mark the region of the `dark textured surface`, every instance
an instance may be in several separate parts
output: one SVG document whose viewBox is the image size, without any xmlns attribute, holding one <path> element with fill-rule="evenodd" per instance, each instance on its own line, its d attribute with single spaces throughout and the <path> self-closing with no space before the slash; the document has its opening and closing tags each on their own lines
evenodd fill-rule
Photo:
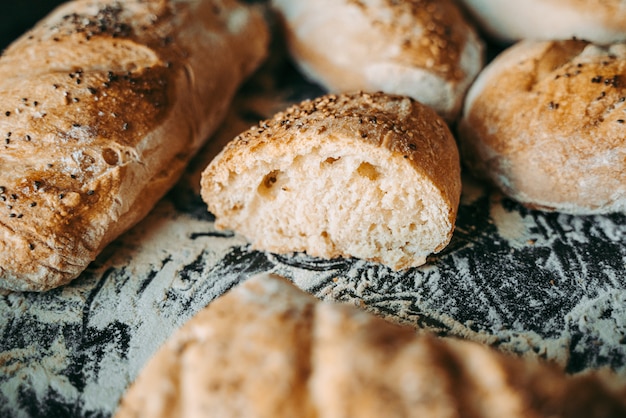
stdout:
<svg viewBox="0 0 626 418">
<path fill-rule="evenodd" d="M 172 332 L 206 304 L 256 272 L 271 271 L 284 275 L 320 299 L 351 303 L 392 320 L 431 330 L 435 333 L 478 341 L 507 351 L 549 359 L 572 374 L 591 368 L 609 367 L 626 379 L 626 214 L 583 217 L 530 211 L 465 177 L 462 203 L 453 240 L 441 254 L 431 257 L 424 267 L 396 273 L 382 266 L 353 259 L 319 260 L 302 254 L 276 255 L 252 251 L 241 237 L 229 231 L 215 231 L 212 217 L 198 196 L 197 173 L 206 164 L 210 151 L 190 165 L 190 173 L 145 220 L 107 248 L 98 260 L 73 284 L 45 293 L 0 293 L 0 417 L 110 417 L 121 395 L 152 353 Z M 318 88 L 305 83 L 279 59 L 268 63 L 267 69 L 279 75 L 277 100 L 290 102 L 319 94 Z M 271 114 L 277 103 L 261 106 L 254 100 L 255 105 L 240 106 L 236 120 L 244 125 Z M 254 84 L 242 90 L 247 95 L 254 93 Z M 233 132 L 239 126 L 229 119 Z"/>
</svg>

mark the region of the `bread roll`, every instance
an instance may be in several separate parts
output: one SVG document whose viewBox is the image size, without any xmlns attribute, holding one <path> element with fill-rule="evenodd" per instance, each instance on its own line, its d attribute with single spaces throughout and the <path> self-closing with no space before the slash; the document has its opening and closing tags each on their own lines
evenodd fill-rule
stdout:
<svg viewBox="0 0 626 418">
<path fill-rule="evenodd" d="M 462 159 L 474 173 L 493 182 L 507 195 L 532 208 L 576 214 L 593 214 L 626 211 L 626 44 L 619 43 L 604 47 L 581 41 L 524 41 L 508 49 L 494 60 L 479 77 L 468 93 L 465 111 L 459 127 Z"/>
<path fill-rule="evenodd" d="M 406 95 L 432 107 L 449 122 L 455 120 L 459 113 L 465 92 L 483 65 L 483 46 L 475 32 L 468 24 L 451 0 L 417 0 L 405 1 L 371 0 L 358 1 L 344 0 L 271 0 L 283 19 L 287 43 L 292 56 L 304 74 L 333 93 L 357 91 L 381 91 L 392 94 Z"/>
<path fill-rule="evenodd" d="M 511 42 L 523 39 L 546 40 L 565 40 L 574 37 L 598 43 L 611 43 L 626 40 L 626 3 L 622 0 L 532 0 L 514 1 L 492 0 L 461 0 L 483 29 L 496 40 L 507 42 Z"/>
<path fill-rule="evenodd" d="M 158 418 L 227 417 L 275 418 L 288 417 L 318 418 L 417 417 L 441 418 L 456 417 L 528 418 L 533 417 L 617 417 L 626 414 L 626 391 L 618 382 L 589 374 L 567 377 L 555 368 L 537 361 L 507 356 L 475 343 L 439 338 L 390 323 L 351 306 L 320 302 L 280 277 L 263 274 L 249 279 L 199 312 L 168 340 L 149 361 L 123 397 L 115 418 L 146 417 Z"/>
<path fill-rule="evenodd" d="M 460 167 L 457 146 L 446 124 L 429 108 L 407 97 L 382 94 L 355 93 L 324 96 L 295 105 L 239 135 L 208 165 L 202 176 L 202 197 L 216 218 L 216 227 L 235 230 L 250 240 L 255 248 L 278 253 L 305 251 L 310 255 L 327 258 L 350 256 L 383 263 L 394 269 L 402 269 L 423 264 L 429 254 L 439 251 L 447 245 L 453 232 L 460 196 Z"/>
<path fill-rule="evenodd" d="M 81 273 L 106 245 L 145 215 L 178 178 L 189 159 L 219 124 L 238 85 L 259 63 L 267 52 L 268 32 L 261 14 L 231 0 L 128 0 L 78 0 L 62 5 L 10 46 L 0 58 L 0 132 L 3 141 L 0 157 L 0 287 L 17 290 L 42 291 L 67 283 Z"/>
</svg>

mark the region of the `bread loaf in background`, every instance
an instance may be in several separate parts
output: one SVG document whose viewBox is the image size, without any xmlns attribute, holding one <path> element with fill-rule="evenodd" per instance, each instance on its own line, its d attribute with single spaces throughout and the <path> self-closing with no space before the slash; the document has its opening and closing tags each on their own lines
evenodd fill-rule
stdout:
<svg viewBox="0 0 626 418">
<path fill-rule="evenodd" d="M 523 39 L 546 40 L 566 40 L 574 37 L 597 43 L 611 43 L 626 40 L 626 3 L 622 0 L 529 0 L 517 1 L 495 0 L 460 0 L 482 29 L 495 40 L 502 42 L 511 43 Z"/>
<path fill-rule="evenodd" d="M 295 105 L 239 135 L 211 162 L 202 175 L 202 197 L 215 217 L 218 228 L 235 230 L 250 240 L 254 248 L 279 253 L 306 251 L 309 255 L 327 258 L 346 256 L 380 262 L 394 269 L 403 269 L 424 264 L 428 255 L 441 250 L 447 245 L 453 233 L 461 190 L 460 165 L 456 143 L 444 121 L 431 109 L 407 97 L 377 93 L 355 93 L 338 95 L 327 95 Z"/>
<path fill-rule="evenodd" d="M 414 0 L 406 1 L 372 0 L 357 1 L 345 0 L 271 0 L 272 4 L 282 20 L 288 48 L 296 63 L 306 76 L 333 93 L 349 92 L 360 90 L 372 92 L 381 91 L 391 94 L 407 95 L 433 108 L 450 123 L 458 116 L 467 89 L 483 65 L 483 45 L 474 30 L 467 22 L 454 2 L 449 0 Z"/>
<path fill-rule="evenodd" d="M 193 317 L 163 345 L 149 361 L 123 397 L 115 417 L 190 418 L 194 417 L 317 418 L 378 417 L 481 418 L 536 418 L 545 417 L 574 418 L 615 418 L 626 415 L 626 390 L 608 376 L 588 375 L 567 376 L 554 367 L 536 360 L 503 355 L 485 346 L 459 340 L 440 338 L 390 323 L 352 306 L 321 302 L 303 292 L 281 277 L 264 274 L 253 277 L 210 304 Z"/>
<path fill-rule="evenodd" d="M 468 93 L 464 114 L 459 125 L 459 140 L 463 161 L 477 176 L 488 179 L 509 196 L 529 207 L 575 214 L 594 214 L 626 211 L 626 71 L 626 43 L 601 46 L 582 41 L 523 41 L 511 47 L 495 59 L 481 74 Z"/>
<path fill-rule="evenodd" d="M 244 78 L 254 70 L 266 54 L 269 34 L 260 12 L 232 0 L 151 0 L 147 1 L 77 0 L 60 6 L 6 49 L 0 60 L 0 134 L 2 138 L 0 163 L 0 287 L 17 290 L 43 291 L 68 282 L 79 275 L 107 244 L 142 218 L 174 183 L 191 157 L 218 126 L 235 91 Z"/>
</svg>

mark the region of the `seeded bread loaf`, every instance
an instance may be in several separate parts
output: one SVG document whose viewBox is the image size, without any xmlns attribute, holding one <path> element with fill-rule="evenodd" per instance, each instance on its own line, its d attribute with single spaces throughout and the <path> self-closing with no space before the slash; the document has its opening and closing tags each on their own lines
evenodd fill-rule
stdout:
<svg viewBox="0 0 626 418">
<path fill-rule="evenodd" d="M 381 91 L 392 94 L 406 95 L 432 107 L 449 122 L 455 120 L 459 113 L 467 89 L 483 65 L 483 43 L 462 15 L 454 2 L 449 0 L 418 0 L 402 1 L 380 0 L 271 0 L 282 19 L 288 48 L 296 63 L 307 76 L 333 93 L 349 92 L 360 90 L 372 92 Z"/>
<path fill-rule="evenodd" d="M 461 418 L 620 417 L 626 414 L 626 391 L 617 381 L 589 374 L 569 378 L 555 368 L 535 360 L 507 356 L 475 343 L 440 338 L 387 322 L 352 306 L 320 302 L 280 277 L 264 274 L 249 279 L 199 312 L 165 343 L 149 361 L 124 396 L 115 416 L 119 418 L 142 417 L 164 418 L 223 417 L 250 417 L 263 418 L 300 417 L 304 418 L 397 417 Z"/>
<path fill-rule="evenodd" d="M 0 58 L 0 134 L 3 140 L 0 155 L 0 287 L 18 290 L 43 291 L 68 282 L 80 274 L 106 245 L 144 216 L 176 180 L 191 157 L 218 125 L 238 85 L 259 63 L 266 53 L 268 32 L 261 14 L 232 0 L 77 0 L 62 5 L 10 46 Z"/>
<path fill-rule="evenodd" d="M 490 180 L 509 196 L 531 208 L 575 214 L 593 214 L 626 211 L 626 43 L 600 46 L 583 41 L 569 40 L 565 41 L 522 41 L 498 56 L 481 74 L 468 93 L 464 115 L 460 122 L 459 137 L 463 161 L 478 176 Z"/>
<path fill-rule="evenodd" d="M 324 96 L 295 105 L 239 135 L 208 166 L 202 176 L 202 196 L 216 219 L 216 226 L 237 231 L 250 240 L 255 248 L 278 253 L 305 251 L 310 255 L 327 258 L 350 256 L 383 263 L 394 269 L 402 269 L 422 265 L 428 255 L 445 248 L 453 233 L 461 190 L 459 155 L 455 141 L 444 121 L 431 109 L 407 97 L 374 92 Z"/>
<path fill-rule="evenodd" d="M 491 0 L 460 0 L 484 30 L 494 39 L 505 42 L 512 42 L 524 39 L 547 40 L 566 40 L 574 37 L 598 43 L 611 43 L 626 40 L 626 3 L 622 0 L 533 0 L 513 1 Z"/>
</svg>

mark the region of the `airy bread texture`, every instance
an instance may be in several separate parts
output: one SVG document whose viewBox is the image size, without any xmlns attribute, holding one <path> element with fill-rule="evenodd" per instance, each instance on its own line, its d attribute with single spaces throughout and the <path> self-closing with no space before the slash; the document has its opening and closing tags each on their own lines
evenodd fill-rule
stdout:
<svg viewBox="0 0 626 418">
<path fill-rule="evenodd" d="M 604 47 L 581 41 L 522 41 L 501 54 L 483 71 L 468 93 L 464 114 L 459 126 L 459 138 L 463 161 L 476 175 L 490 180 L 509 196 L 532 208 L 576 214 L 593 214 L 626 211 L 626 58 L 626 44 L 619 43 Z"/>
<path fill-rule="evenodd" d="M 148 417 L 158 418 L 233 417 L 276 418 L 287 417 L 318 418 L 377 417 L 397 417 L 462 418 L 617 417 L 626 415 L 626 389 L 613 379 L 588 374 L 568 377 L 553 367 L 538 361 L 507 356 L 475 343 L 439 338 L 387 322 L 352 306 L 320 302 L 280 277 L 264 274 L 250 278 L 200 311 L 167 341 L 149 361 L 124 396 L 116 413 L 115 418 Z"/>
<path fill-rule="evenodd" d="M 484 64 L 482 42 L 451 0 L 420 0 L 402 1 L 380 0 L 272 0 L 273 5 L 283 19 L 288 49 L 303 73 L 333 93 L 349 92 L 360 90 L 372 92 L 381 91 L 392 94 L 407 95 L 433 108 L 449 122 L 455 120 L 459 113 L 467 89 Z"/>
<path fill-rule="evenodd" d="M 461 2 L 476 19 L 480 26 L 494 39 L 505 42 L 511 42 L 524 39 L 547 40 L 566 40 L 574 37 L 597 43 L 612 43 L 626 40 L 626 3 L 622 0 L 533 0 L 513 1 L 491 0 L 461 0 Z"/>
<path fill-rule="evenodd" d="M 382 94 L 354 93 L 339 95 L 327 95 L 295 105 L 239 135 L 211 162 L 202 175 L 202 197 L 216 218 L 216 227 L 237 231 L 250 240 L 255 248 L 278 253 L 305 251 L 310 255 L 327 258 L 350 256 L 383 263 L 394 269 L 402 269 L 424 264 L 427 255 L 445 248 L 453 232 L 461 190 L 460 165 L 457 146 L 445 122 L 431 109 L 407 97 Z"/>
<path fill-rule="evenodd" d="M 262 14 L 230 0 L 78 0 L 62 5 L 10 46 L 0 58 L 0 133 L 3 137 L 0 164 L 0 287 L 17 290 L 42 291 L 64 284 L 78 276 L 107 244 L 142 218 L 174 183 L 193 154 L 218 126 L 237 87 L 265 56 L 269 35 Z"/>
</svg>

